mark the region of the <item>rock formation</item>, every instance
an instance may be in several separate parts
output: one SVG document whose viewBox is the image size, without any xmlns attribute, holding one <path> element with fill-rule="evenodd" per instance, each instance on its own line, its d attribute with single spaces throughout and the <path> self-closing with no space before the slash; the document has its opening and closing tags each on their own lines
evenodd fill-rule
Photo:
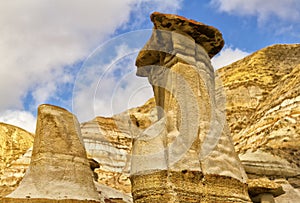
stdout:
<svg viewBox="0 0 300 203">
<path fill-rule="evenodd" d="M 81 135 L 79 124 L 75 116 L 66 110 L 59 107 L 48 105 L 41 105 L 38 109 L 38 116 L 36 132 L 30 165 L 28 171 L 17 189 L 6 197 L 11 198 L 13 202 L 22 202 L 30 198 L 31 202 L 42 201 L 41 199 L 66 200 L 100 200 L 98 193 L 96 191 L 92 175 Z M 5 201 L 10 201 L 6 199 Z"/>
<path fill-rule="evenodd" d="M 237 62 L 215 71 L 222 80 L 222 88 L 226 95 L 226 117 L 236 150 L 239 154 L 250 181 L 254 182 L 261 188 L 249 186 L 255 191 L 251 195 L 257 196 L 257 192 L 266 192 L 269 186 L 263 185 L 262 176 L 273 180 L 271 184 L 276 183 L 281 185 L 285 193 L 275 198 L 275 203 L 296 202 L 300 199 L 299 174 L 299 142 L 300 134 L 298 129 L 299 123 L 299 85 L 300 44 L 294 45 L 276 45 L 264 48 Z M 131 188 L 129 178 L 131 145 L 134 134 L 138 134 L 150 126 L 157 120 L 155 100 L 152 98 L 143 106 L 129 110 L 110 118 L 98 117 L 81 125 L 82 134 L 89 157 L 94 159 L 100 164 L 100 168 L 94 170 L 99 174 L 97 188 L 106 197 L 105 201 L 128 203 L 133 201 L 130 196 Z M 1 195 L 5 195 L 16 187 L 22 178 L 30 160 L 30 151 L 26 151 L 33 143 L 33 135 L 27 132 L 23 136 L 19 135 L 20 129 L 3 123 L 4 128 L 1 132 L 0 151 L 6 149 L 1 146 L 7 146 L 5 154 L 0 158 L 9 157 L 5 161 L 5 166 L 0 175 L 0 202 L 7 203 L 15 202 L 15 199 L 1 199 Z M 186 180 L 181 187 L 187 188 L 191 186 Z M 186 172 L 188 180 L 194 179 L 192 174 Z M 34 200 L 29 199 L 22 202 L 29 202 Z M 76 202 L 76 200 L 70 200 L 67 202 Z M 35 202 L 42 202 L 36 198 Z M 53 203 L 60 200 L 52 200 Z M 217 86 L 217 90 L 221 87 Z"/>
<path fill-rule="evenodd" d="M 285 193 L 281 185 L 270 180 L 266 178 L 260 178 L 258 179 L 252 179 L 248 180 L 248 191 L 250 196 L 254 203 L 255 202 L 259 202 L 257 203 L 264 202 L 271 203 L 275 203 L 274 197 L 280 196 L 281 195 Z"/>
<path fill-rule="evenodd" d="M 3 170 L 3 172 L 0 177 L 0 183 L 1 187 L 0 192 L 0 197 L 8 195 L 16 189 L 24 176 L 26 171 L 28 168 L 30 163 L 32 152 L 32 148 L 29 148 L 25 154 L 18 159 L 14 161 L 11 162 L 8 167 Z"/>
<path fill-rule="evenodd" d="M 9 193 L 16 187 L 26 171 L 27 165 L 22 165 L 22 163 L 16 164 L 17 160 L 33 145 L 33 134 L 26 131 L 18 127 L 3 123 L 0 123 L 0 185 L 2 186 L 0 190 L 0 196 L 3 195 L 3 196 Z"/>
<path fill-rule="evenodd" d="M 6 167 L 13 161 L 17 159 L 22 155 L 32 146 L 33 142 L 33 134 L 26 131 L 18 127 L 3 123 L 0 123 L 0 175 Z"/>
<path fill-rule="evenodd" d="M 152 36 L 137 57 L 136 64 L 138 68 L 137 76 L 147 77 L 153 88 L 156 104 L 158 108 L 158 121 L 156 122 L 135 138 L 133 145 L 131 171 L 132 193 L 134 202 L 198 202 L 202 201 L 211 202 L 250 202 L 247 191 L 246 180 L 246 175 L 234 149 L 226 124 L 225 115 L 217 109 L 215 96 L 214 79 L 214 71 L 208 58 L 214 56 L 222 47 L 224 43 L 220 32 L 212 27 L 174 15 L 156 13 L 151 14 L 151 19 L 154 24 Z"/>
<path fill-rule="evenodd" d="M 286 199 L 289 194 L 298 194 L 298 198 L 300 198 L 299 190 L 300 186 L 300 133 L 299 129 L 300 117 L 300 44 L 293 45 L 274 45 L 263 49 L 237 62 L 218 70 L 218 73 L 222 80 L 227 99 L 226 107 L 227 115 L 227 120 L 230 125 L 231 130 L 236 149 L 247 173 L 249 178 L 267 177 L 271 179 L 284 179 L 289 181 L 284 183 L 286 188 L 290 188 L 290 193 L 281 196 Z M 281 199 L 280 197 L 274 199 Z"/>
</svg>

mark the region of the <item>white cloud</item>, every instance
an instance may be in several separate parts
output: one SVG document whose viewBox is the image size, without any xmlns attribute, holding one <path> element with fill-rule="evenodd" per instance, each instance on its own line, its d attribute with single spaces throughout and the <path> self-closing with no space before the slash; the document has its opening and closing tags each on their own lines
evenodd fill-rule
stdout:
<svg viewBox="0 0 300 203">
<path fill-rule="evenodd" d="M 248 55 L 249 55 L 249 53 L 242 51 L 238 49 L 237 48 L 233 49 L 229 47 L 224 47 L 226 48 L 222 49 L 220 53 L 213 58 L 212 59 L 212 64 L 215 70 L 216 69 L 223 67 L 232 63 L 243 58 Z"/>
<path fill-rule="evenodd" d="M 0 107 L 0 113 L 10 109 L 24 109 L 23 104 L 24 97 L 30 91 L 33 101 L 31 102 L 32 108 L 36 108 L 38 104 L 46 102 L 57 94 L 66 83 L 70 83 L 74 77 L 70 74 L 70 70 L 66 67 L 84 59 L 88 54 L 92 50 L 100 43 L 107 39 L 119 28 L 125 25 L 132 26 L 128 23 L 133 11 L 137 15 L 143 13 L 148 13 L 154 10 L 165 11 L 173 11 L 178 9 L 182 0 L 168 1 L 157 0 L 153 1 L 131 0 L 113 0 L 107 1 L 91 0 L 87 1 L 81 0 L 63 0 L 55 2 L 48 0 L 28 0 L 26 1 L 0 1 L 0 8 L 0 90 L 1 94 Z M 149 15 L 145 14 L 144 19 L 149 20 Z"/>
<path fill-rule="evenodd" d="M 10 110 L 6 110 L 8 111 L 3 112 L 1 116 L 0 117 L 0 122 L 2 122 L 13 125 L 17 126 L 26 130 L 32 133 L 35 133 L 36 123 L 36 119 L 30 112 L 22 111 L 14 110 L 16 111 Z"/>
<path fill-rule="evenodd" d="M 152 89 L 146 78 L 141 78 L 136 76 L 135 60 L 137 53 L 143 46 L 147 40 L 152 30 L 143 30 L 141 31 L 131 32 L 113 39 L 101 46 L 86 60 L 84 65 L 77 76 L 73 94 L 73 110 L 81 122 L 88 120 L 98 115 L 106 116 L 110 116 L 136 106 L 141 105 L 146 102 L 149 98 L 153 96 Z"/>
<path fill-rule="evenodd" d="M 249 15 L 252 16 L 257 16 L 259 23 L 264 23 L 268 20 L 273 16 L 277 16 L 280 20 L 298 22 L 300 19 L 300 5 L 298 0 L 252 0 L 248 1 L 242 0 L 211 0 L 211 5 L 216 6 L 219 11 L 245 16 Z"/>
<path fill-rule="evenodd" d="M 21 102 L 15 102 L 19 101 L 29 88 L 35 88 L 37 93 L 32 96 L 39 102 L 45 102 L 55 91 L 60 83 L 65 82 L 60 80 L 65 73 L 63 69 L 64 65 L 70 65 L 84 57 L 92 47 L 94 47 L 98 41 L 102 40 L 114 31 L 120 25 L 127 22 L 129 18 L 131 1 L 129 0 L 120 1 L 114 0 L 104 2 L 102 1 L 92 0 L 88 3 L 79 0 L 75 1 L 66 0 L 53 3 L 52 1 L 39 1 L 31 0 L 26 2 L 4 1 L 1 2 L 0 11 L 0 59 L 1 63 L 0 70 L 1 79 L 0 86 L 0 91 L 2 95 L 0 105 L 0 110 L 12 107 L 20 107 Z M 43 96 L 40 96 L 43 90 Z"/>
</svg>

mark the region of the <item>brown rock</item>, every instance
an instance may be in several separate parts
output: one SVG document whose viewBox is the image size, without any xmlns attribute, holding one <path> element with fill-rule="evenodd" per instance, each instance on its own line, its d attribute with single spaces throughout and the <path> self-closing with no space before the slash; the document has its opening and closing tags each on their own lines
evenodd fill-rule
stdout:
<svg viewBox="0 0 300 203">
<path fill-rule="evenodd" d="M 32 147 L 33 143 L 33 139 L 34 135 L 18 127 L 0 122 L 0 175 L 1 175 L 4 169 L 9 166 L 12 161 L 16 160 L 28 150 L 28 148 Z"/>
<path fill-rule="evenodd" d="M 211 59 L 215 55 L 222 49 L 224 45 L 224 41 L 222 35 L 220 31 L 214 27 L 206 25 L 202 23 L 192 20 L 186 18 L 181 16 L 169 14 L 165 14 L 157 12 L 151 13 L 151 20 L 154 25 L 154 29 L 178 32 L 178 33 L 186 35 L 192 37 L 196 43 L 200 45 L 205 49 Z"/>
<path fill-rule="evenodd" d="M 291 185 L 295 186 L 295 192 L 300 186 L 300 147 L 300 132 L 297 130 L 300 122 L 300 91 L 299 87 L 300 79 L 300 44 L 294 44 L 292 45 L 274 45 L 258 51 L 243 59 L 223 68 L 219 69 L 217 73 L 221 77 L 226 95 L 226 101 L 227 120 L 229 124 L 235 144 L 235 147 L 244 166 L 249 178 L 268 177 L 272 179 L 283 178 L 287 179 Z M 284 195 L 285 200 L 291 199 L 295 199 L 293 193 L 289 193 Z"/>
<path fill-rule="evenodd" d="M 275 203 L 275 201 L 274 197 L 280 196 L 281 195 L 285 193 L 281 185 L 269 180 L 270 179 L 265 178 L 261 178 L 259 179 L 254 179 L 248 180 L 248 188 L 249 194 L 253 202 L 258 202 L 256 203 L 262 202 Z"/>
<path fill-rule="evenodd" d="M 4 170 L 0 177 L 0 197 L 8 195 L 16 189 L 24 176 L 26 171 L 28 168 L 30 163 L 32 152 L 32 148 L 30 148 L 25 154 L 18 159 L 14 161 L 12 161 L 8 167 L 4 169 Z"/>
<path fill-rule="evenodd" d="M 36 199 L 40 198 L 45 199 L 66 199 L 89 200 L 100 200 L 98 193 L 96 191 L 93 181 L 92 172 L 90 169 L 82 139 L 78 122 L 75 116 L 66 110 L 59 107 L 48 105 L 41 105 L 38 109 L 38 118 L 36 132 L 30 166 L 26 174 L 18 188 L 6 197 L 19 199 L 24 198 L 31 198 Z"/>
<path fill-rule="evenodd" d="M 285 193 L 283 190 L 282 186 L 279 184 L 266 178 L 261 178 L 257 179 L 250 179 L 247 181 L 248 185 L 248 190 L 251 197 L 254 197 L 260 194 L 267 193 L 269 193 L 276 197 Z"/>
<path fill-rule="evenodd" d="M 21 198 L 3 198 L 1 201 L 1 203 L 98 203 L 98 201 L 90 200 L 78 200 L 74 199 L 60 200 L 47 199 L 41 198 L 37 198 L 33 199 L 29 198 L 25 199 Z M 109 203 L 109 201 L 107 202 Z"/>
<path fill-rule="evenodd" d="M 246 174 L 233 147 L 225 119 L 225 114 L 217 109 L 214 84 L 214 71 L 208 54 L 212 54 L 213 46 L 219 47 L 217 42 L 223 41 L 219 35 L 215 39 L 216 29 L 178 16 L 155 13 L 151 17 L 154 24 L 152 36 L 138 55 L 136 63 L 138 67 L 137 75 L 147 77 L 153 87 L 159 120 L 137 135 L 134 140 L 132 150 L 131 172 L 132 192 L 134 202 L 179 202 L 183 201 L 192 202 L 207 201 L 228 202 L 228 195 L 233 202 L 249 202 L 246 184 Z M 212 34 L 211 48 L 201 41 L 202 37 Z M 224 190 L 225 185 L 234 188 L 235 192 Z M 198 174 L 194 181 L 188 174 Z M 190 187 L 181 187 L 185 183 Z M 222 180 L 226 180 L 222 186 Z"/>
<path fill-rule="evenodd" d="M 10 193 L 18 185 L 21 176 L 22 178 L 26 169 L 22 163 L 18 164 L 17 161 L 33 144 L 33 139 L 34 135 L 18 127 L 4 123 L 0 123 L 0 196 L 4 196 Z M 13 168 L 13 170 L 10 169 Z"/>
<path fill-rule="evenodd" d="M 137 132 L 148 127 L 153 121 L 157 120 L 157 117 L 154 98 L 152 98 L 141 107 L 130 109 L 120 114 L 112 116 L 112 118 L 98 117 L 90 121 L 81 124 L 81 129 L 82 135 L 86 148 L 89 157 L 91 157 L 99 163 L 101 166 L 94 171 L 98 174 L 98 183 L 110 187 L 110 191 L 117 190 L 125 196 L 131 197 L 131 185 L 129 177 L 130 175 L 130 156 L 131 152 L 133 135 L 134 135 L 133 131 Z M 101 193 L 105 195 L 107 189 Z M 124 201 L 128 202 L 125 198 Z"/>
</svg>

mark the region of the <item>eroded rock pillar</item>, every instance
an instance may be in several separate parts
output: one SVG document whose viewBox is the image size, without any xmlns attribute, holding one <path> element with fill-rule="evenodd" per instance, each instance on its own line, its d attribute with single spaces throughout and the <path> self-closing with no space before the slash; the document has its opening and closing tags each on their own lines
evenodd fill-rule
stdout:
<svg viewBox="0 0 300 203">
<path fill-rule="evenodd" d="M 215 96 L 215 82 L 214 71 L 209 59 L 219 52 L 224 44 L 221 33 L 215 28 L 179 16 L 159 13 L 155 12 L 150 16 L 154 26 L 152 36 L 139 54 L 136 61 L 138 76 L 147 77 L 152 85 L 158 110 L 158 116 L 159 120 L 147 129 L 134 140 L 131 173 L 132 191 L 134 202 L 245 202 L 249 202 L 246 183 L 246 175 L 234 150 L 226 123 L 225 114 L 217 108 Z"/>
<path fill-rule="evenodd" d="M 7 197 L 14 199 L 13 202 L 23 202 L 30 199 L 34 202 L 42 201 L 42 199 L 63 200 L 81 200 L 84 202 L 100 202 L 100 198 L 93 181 L 93 174 L 90 168 L 83 142 L 81 136 L 80 128 L 77 119 L 73 114 L 62 108 L 50 105 L 40 105 L 38 111 L 37 126 L 30 166 L 18 188 Z"/>
</svg>

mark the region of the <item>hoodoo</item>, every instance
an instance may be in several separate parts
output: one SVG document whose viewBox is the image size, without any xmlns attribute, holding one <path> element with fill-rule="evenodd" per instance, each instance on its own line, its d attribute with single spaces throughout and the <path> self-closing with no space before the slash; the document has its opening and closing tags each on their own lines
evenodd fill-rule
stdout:
<svg viewBox="0 0 300 203">
<path fill-rule="evenodd" d="M 75 200 L 72 202 L 100 202 L 100 198 L 93 182 L 93 176 L 86 154 L 85 148 L 81 136 L 79 124 L 76 118 L 73 114 L 62 108 L 50 105 L 41 105 L 38 109 L 38 116 L 37 125 L 32 154 L 31 161 L 29 168 L 18 188 L 4 199 L 4 202 L 26 202 L 47 202 L 46 199 L 50 202 L 55 202 L 51 200 L 60 200 L 60 202 Z"/>
<path fill-rule="evenodd" d="M 229 133 L 224 112 L 218 109 L 216 102 L 214 70 L 209 59 L 219 52 L 224 44 L 222 35 L 216 28 L 175 15 L 156 13 L 151 14 L 151 19 L 154 24 L 152 35 L 136 59 L 137 71 L 138 76 L 147 77 L 152 85 L 158 111 L 158 120 L 134 140 L 131 170 L 132 193 L 134 202 L 250 202 L 247 190 L 246 179 L 246 174 L 234 149 Z"/>
</svg>

